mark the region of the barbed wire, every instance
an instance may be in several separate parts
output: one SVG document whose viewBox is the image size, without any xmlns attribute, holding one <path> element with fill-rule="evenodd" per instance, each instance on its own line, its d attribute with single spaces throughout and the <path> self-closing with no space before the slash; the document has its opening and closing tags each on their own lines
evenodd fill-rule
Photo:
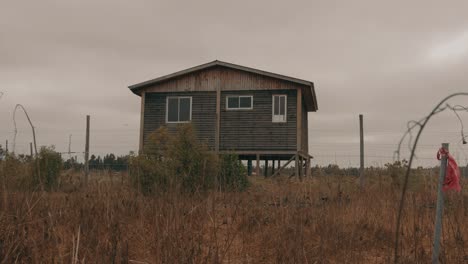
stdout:
<svg viewBox="0 0 468 264">
<path fill-rule="evenodd" d="M 454 108 L 447 104 L 443 107 L 441 107 L 446 101 L 454 97 L 459 96 L 468 96 L 468 93 L 462 92 L 452 94 L 446 97 L 437 104 L 430 113 L 430 114 L 424 117 L 417 121 L 412 120 L 407 123 L 408 128 L 400 140 L 396 151 L 399 160 L 399 157 L 401 145 L 407 135 L 410 135 L 410 143 L 409 144 L 411 153 L 405 175 L 401 197 L 398 209 L 396 228 L 395 233 L 394 256 L 394 263 L 397 264 L 398 260 L 399 239 L 401 224 L 401 219 L 403 214 L 403 210 L 405 199 L 406 194 L 408 186 L 408 181 L 417 146 L 421 135 L 424 129 L 431 118 L 435 115 L 449 109 L 454 111 L 465 110 L 466 112 L 466 108 Z M 419 129 L 413 143 L 411 134 L 414 128 L 419 128 Z"/>
<path fill-rule="evenodd" d="M 463 110 L 468 112 L 468 108 L 464 107 L 460 105 L 455 105 L 455 106 L 450 109 L 454 112 L 454 113 L 458 119 L 460 123 L 461 128 L 461 132 L 462 142 L 463 144 L 467 144 L 466 139 L 465 141 L 464 129 L 464 125 L 462 120 L 460 116 L 457 112 L 458 111 L 457 109 Z"/>
<path fill-rule="evenodd" d="M 458 119 L 460 123 L 461 127 L 461 135 L 463 144 L 467 144 L 466 143 L 465 137 L 463 129 L 464 128 L 462 120 L 457 112 L 462 111 L 468 112 L 468 108 L 460 105 L 452 106 L 449 104 L 447 104 L 443 107 L 438 107 L 431 115 L 424 117 L 417 121 L 411 120 L 407 122 L 407 129 L 403 135 L 400 139 L 397 149 L 394 151 L 394 155 L 397 161 L 400 161 L 400 155 L 402 143 L 403 143 L 407 136 L 409 136 L 408 145 L 408 150 L 411 152 L 412 149 L 413 137 L 412 133 L 415 128 L 421 128 L 424 122 L 426 122 L 429 118 L 442 112 L 446 110 L 452 110 Z"/>
</svg>

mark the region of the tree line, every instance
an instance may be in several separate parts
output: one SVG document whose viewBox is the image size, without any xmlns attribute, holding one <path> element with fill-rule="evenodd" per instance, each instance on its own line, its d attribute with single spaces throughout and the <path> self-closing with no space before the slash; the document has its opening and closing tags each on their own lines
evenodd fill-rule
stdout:
<svg viewBox="0 0 468 264">
<path fill-rule="evenodd" d="M 134 156 L 134 152 L 129 152 L 131 154 L 118 156 L 112 153 L 107 154 L 101 157 L 100 155 L 97 156 L 93 154 L 90 156 L 89 163 L 89 170 L 105 170 L 124 171 L 128 169 L 129 161 L 132 156 Z M 84 168 L 84 162 L 78 162 L 77 157 L 71 157 L 64 162 L 64 169 L 80 169 Z"/>
</svg>

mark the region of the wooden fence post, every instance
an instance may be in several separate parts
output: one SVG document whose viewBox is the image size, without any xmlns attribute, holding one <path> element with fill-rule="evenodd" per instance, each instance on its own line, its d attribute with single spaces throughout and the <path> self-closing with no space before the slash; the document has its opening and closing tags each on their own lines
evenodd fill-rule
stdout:
<svg viewBox="0 0 468 264">
<path fill-rule="evenodd" d="M 89 143 L 90 137 L 89 132 L 90 134 L 90 117 L 88 114 L 86 117 L 86 134 L 85 153 L 85 174 L 84 185 L 86 186 L 88 185 L 89 175 Z"/>
<path fill-rule="evenodd" d="M 363 121 L 363 116 L 361 113 L 359 116 L 360 135 L 360 188 L 362 189 L 364 186 L 365 181 L 364 178 L 364 140 Z"/>
</svg>

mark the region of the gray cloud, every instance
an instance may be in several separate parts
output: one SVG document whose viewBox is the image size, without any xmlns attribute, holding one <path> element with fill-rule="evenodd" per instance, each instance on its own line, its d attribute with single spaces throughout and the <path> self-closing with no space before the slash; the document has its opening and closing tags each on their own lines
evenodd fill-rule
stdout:
<svg viewBox="0 0 468 264">
<path fill-rule="evenodd" d="M 139 98 L 128 91 L 128 85 L 213 60 L 218 59 L 314 81 L 317 88 L 319 112 L 310 114 L 310 150 L 320 163 L 337 162 L 343 165 L 357 165 L 358 113 L 364 113 L 368 145 L 369 164 L 386 163 L 392 151 L 408 120 L 418 118 L 426 114 L 436 102 L 449 93 L 468 89 L 468 41 L 466 35 L 468 31 L 467 2 L 463 1 L 322 1 L 112 1 L 56 1 L 46 0 L 26 3 L 18 2 L 3 3 L 0 12 L 0 90 L 5 93 L 0 102 L 0 142 L 12 138 L 12 111 L 16 103 L 25 104 L 38 128 L 40 144 L 55 144 L 59 150 L 67 150 L 69 134 L 74 134 L 73 147 L 82 149 L 85 114 L 92 114 L 93 151 L 125 153 L 137 148 L 139 121 Z M 460 154 L 464 149 L 458 145 L 458 124 L 449 113 L 434 120 L 423 139 L 420 156 L 426 158 L 420 164 L 436 164 L 430 159 L 442 140 L 452 142 Z M 18 139 L 26 152 L 28 142 L 27 125 Z M 466 104 L 466 99 L 456 101 Z"/>
</svg>

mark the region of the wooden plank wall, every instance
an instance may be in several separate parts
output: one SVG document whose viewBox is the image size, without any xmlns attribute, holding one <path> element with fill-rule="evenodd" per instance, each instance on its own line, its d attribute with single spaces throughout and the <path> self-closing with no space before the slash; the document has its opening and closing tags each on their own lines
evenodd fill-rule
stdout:
<svg viewBox="0 0 468 264">
<path fill-rule="evenodd" d="M 157 129 L 161 126 L 166 125 L 170 131 L 175 131 L 178 124 L 166 124 L 166 96 L 192 96 L 192 123 L 199 139 L 206 144 L 212 149 L 214 149 L 215 141 L 216 113 L 216 92 L 195 92 L 189 93 L 185 93 L 145 93 L 144 122 L 143 140 L 145 145 L 147 143 L 148 135 Z"/>
<path fill-rule="evenodd" d="M 296 151 L 298 142 L 297 125 L 297 112 L 296 108 L 297 100 L 297 89 L 310 89 L 310 87 L 266 76 L 218 66 L 182 76 L 145 88 L 144 109 L 142 109 L 143 117 L 143 145 L 146 141 L 148 134 L 165 124 L 166 106 L 166 96 L 170 95 L 185 96 L 192 96 L 193 109 L 192 114 L 192 120 L 201 140 L 207 143 L 210 148 L 215 149 L 217 124 L 216 119 L 217 111 L 216 107 L 217 91 L 221 93 L 219 114 L 220 118 L 219 131 L 219 150 L 260 151 Z M 272 123 L 272 94 L 283 93 L 288 95 L 287 109 L 287 123 Z M 254 110 L 226 111 L 226 95 L 241 94 L 254 95 Z M 307 113 L 304 108 L 301 113 L 300 146 L 302 150 L 308 150 Z M 167 124 L 171 130 L 175 130 L 176 124 Z"/>
<path fill-rule="evenodd" d="M 183 92 L 206 91 L 215 91 L 218 87 L 222 90 L 273 90 L 296 89 L 307 87 L 303 85 L 282 80 L 243 71 L 221 67 L 214 67 L 201 71 L 192 73 L 182 76 L 145 88 L 145 92 Z"/>
<path fill-rule="evenodd" d="M 145 92 L 142 92 L 141 97 L 141 101 L 140 120 L 140 126 L 139 145 L 139 153 L 143 153 L 144 139 L 144 118 L 145 100 Z"/>
<path fill-rule="evenodd" d="M 302 148 L 301 150 L 307 153 L 309 153 L 308 137 L 308 112 L 307 112 L 305 104 L 303 104 L 302 107 Z"/>
<path fill-rule="evenodd" d="M 296 125 L 296 90 L 275 90 L 271 91 L 265 90 L 257 90 L 253 91 L 222 91 L 221 97 L 220 150 L 228 151 L 231 150 L 240 150 L 244 151 L 249 150 L 255 151 L 272 150 L 270 151 L 290 150 L 295 151 L 297 146 Z M 287 123 L 272 123 L 272 94 L 287 94 Z M 253 110 L 226 110 L 226 95 L 253 95 Z"/>
<path fill-rule="evenodd" d="M 210 91 L 215 91 L 217 86 L 219 88 L 219 69 L 215 68 L 211 68 L 201 71 L 192 73 L 182 76 L 165 81 L 149 87 L 144 89 L 147 92 L 187 92 Z"/>
</svg>

